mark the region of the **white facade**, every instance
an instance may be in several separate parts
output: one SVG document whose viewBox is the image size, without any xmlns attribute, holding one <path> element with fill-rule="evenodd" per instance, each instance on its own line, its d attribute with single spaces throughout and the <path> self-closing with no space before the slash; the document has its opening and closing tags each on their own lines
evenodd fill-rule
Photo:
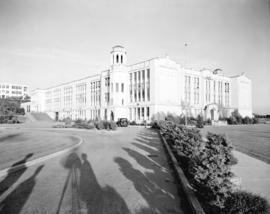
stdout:
<svg viewBox="0 0 270 214">
<path fill-rule="evenodd" d="M 127 65 L 127 54 L 125 48 L 121 46 L 114 46 L 111 52 L 111 67 L 107 70 L 103 71 L 99 74 L 45 89 L 40 89 L 33 91 L 32 96 L 31 111 L 47 112 L 54 119 L 62 119 L 68 117 L 75 119 L 101 119 L 116 120 L 123 117 L 127 118 L 131 121 L 141 122 L 145 120 L 149 121 L 159 113 L 170 113 L 178 115 L 185 114 L 195 117 L 200 114 L 206 119 L 218 120 L 221 117 L 228 117 L 233 110 L 237 109 L 244 116 L 252 116 L 251 97 L 251 81 L 243 75 L 232 77 L 227 77 L 221 74 L 219 68 L 213 71 L 205 69 L 199 71 L 185 68 L 166 57 L 158 57 L 131 65 Z"/>
<path fill-rule="evenodd" d="M 18 97 L 24 97 L 28 95 L 29 95 L 29 87 L 26 85 L 16 84 L 10 83 L 0 82 L 0 98 Z"/>
</svg>

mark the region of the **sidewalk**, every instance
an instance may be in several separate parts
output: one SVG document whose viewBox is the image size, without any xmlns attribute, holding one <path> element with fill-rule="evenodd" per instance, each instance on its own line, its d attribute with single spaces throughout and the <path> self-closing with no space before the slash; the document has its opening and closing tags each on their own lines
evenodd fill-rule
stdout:
<svg viewBox="0 0 270 214">
<path fill-rule="evenodd" d="M 232 152 L 238 160 L 238 164 L 232 167 L 232 171 L 236 176 L 241 178 L 241 188 L 242 190 L 246 190 L 260 195 L 264 197 L 270 202 L 270 164 L 268 164 L 264 162 L 237 151 Z"/>
</svg>

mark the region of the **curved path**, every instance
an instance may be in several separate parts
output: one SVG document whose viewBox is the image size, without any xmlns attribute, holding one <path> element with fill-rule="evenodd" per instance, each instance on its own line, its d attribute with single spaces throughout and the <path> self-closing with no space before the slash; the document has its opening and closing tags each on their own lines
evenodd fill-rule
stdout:
<svg viewBox="0 0 270 214">
<path fill-rule="evenodd" d="M 119 129 L 115 132 L 109 131 L 95 131 L 97 130 L 86 131 L 68 130 L 68 134 L 75 134 L 83 137 L 84 143 L 66 155 L 61 155 L 30 167 L 24 169 L 5 177 L 0 178 L 0 187 L 4 183 L 8 184 L 8 188 L 3 193 L 7 195 L 0 202 L 0 213 L 11 213 L 15 214 L 22 213 L 93 213 L 97 214 L 101 213 L 120 214 L 139 213 L 137 214 L 150 213 L 183 213 L 182 207 L 183 203 L 177 193 L 177 188 L 168 165 L 159 137 L 155 132 L 149 129 L 134 127 Z M 51 129 L 50 134 L 56 134 L 66 133 L 67 130 L 61 130 Z"/>
</svg>

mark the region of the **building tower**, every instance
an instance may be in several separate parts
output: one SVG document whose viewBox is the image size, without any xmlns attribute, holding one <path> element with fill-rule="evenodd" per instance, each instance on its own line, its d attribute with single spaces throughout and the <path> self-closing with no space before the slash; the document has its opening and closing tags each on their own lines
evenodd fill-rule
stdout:
<svg viewBox="0 0 270 214">
<path fill-rule="evenodd" d="M 117 45 L 112 48 L 111 55 L 110 81 L 110 103 L 108 111 L 108 115 L 111 120 L 116 120 L 119 118 L 126 117 L 127 113 L 126 106 L 128 102 L 128 70 L 126 64 L 127 58 L 127 54 L 125 49 L 123 46 Z"/>
<path fill-rule="evenodd" d="M 113 47 L 111 53 L 111 65 L 125 65 L 126 63 L 126 51 L 124 47 L 119 45 L 117 45 Z"/>
</svg>

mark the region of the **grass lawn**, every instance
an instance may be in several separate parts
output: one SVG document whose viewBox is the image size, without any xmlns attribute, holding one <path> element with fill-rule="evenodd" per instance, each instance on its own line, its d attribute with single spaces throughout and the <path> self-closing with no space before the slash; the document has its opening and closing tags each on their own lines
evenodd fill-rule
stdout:
<svg viewBox="0 0 270 214">
<path fill-rule="evenodd" d="M 219 126 L 208 126 L 202 129 L 202 133 L 205 134 L 209 132 L 225 134 L 232 143 L 235 149 L 256 158 L 266 162 L 270 164 L 270 124 L 257 124 L 255 125 L 233 125 L 223 126 L 217 127 Z"/>
<path fill-rule="evenodd" d="M 0 170 L 11 166 L 17 162 L 25 159 L 27 161 L 32 160 L 63 149 L 71 146 L 76 144 L 79 141 L 75 138 L 66 134 L 46 131 L 34 130 L 26 130 L 6 129 L 0 131 Z"/>
</svg>

